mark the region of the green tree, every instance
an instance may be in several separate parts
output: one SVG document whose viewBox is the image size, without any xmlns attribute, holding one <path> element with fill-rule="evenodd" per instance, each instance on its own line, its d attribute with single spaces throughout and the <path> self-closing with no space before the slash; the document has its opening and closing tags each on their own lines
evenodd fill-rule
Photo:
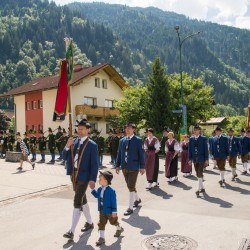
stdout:
<svg viewBox="0 0 250 250">
<path fill-rule="evenodd" d="M 115 108 L 116 108 L 120 111 L 120 115 L 118 116 L 114 116 L 107 118 L 107 122 L 109 122 L 112 127 L 119 127 L 124 126 L 125 123 L 129 121 L 133 122 L 138 125 L 139 128 L 144 126 L 146 119 L 146 113 L 147 105 L 146 107 L 148 92 L 147 87 L 140 85 L 136 85 L 134 86 L 130 86 L 124 89 L 124 98 L 117 100 L 115 100 Z"/>
<path fill-rule="evenodd" d="M 212 94 L 213 92 L 213 88 L 207 85 L 203 82 L 201 78 L 193 78 L 189 75 L 186 72 L 183 76 L 183 85 L 184 99 L 184 103 L 187 107 L 187 119 L 188 127 L 200 121 L 207 121 L 210 117 L 218 115 L 213 104 L 214 102 L 214 98 Z M 171 101 L 174 105 L 174 109 L 179 108 L 180 100 L 180 81 L 179 74 L 171 74 L 169 79 L 170 83 Z M 172 123 L 178 131 L 182 124 L 181 115 L 177 114 L 172 114 Z"/>
<path fill-rule="evenodd" d="M 163 131 L 164 127 L 170 125 L 170 118 L 169 120 L 171 109 L 170 98 L 169 87 L 169 83 L 168 78 L 162 65 L 159 57 L 157 57 L 154 62 L 152 66 L 152 70 L 149 76 L 149 82 L 147 85 L 148 92 L 147 115 L 147 125 L 154 128 L 158 132 Z"/>
<path fill-rule="evenodd" d="M 9 119 L 3 110 L 0 110 L 0 130 L 3 131 L 7 130 L 9 125 Z"/>
</svg>

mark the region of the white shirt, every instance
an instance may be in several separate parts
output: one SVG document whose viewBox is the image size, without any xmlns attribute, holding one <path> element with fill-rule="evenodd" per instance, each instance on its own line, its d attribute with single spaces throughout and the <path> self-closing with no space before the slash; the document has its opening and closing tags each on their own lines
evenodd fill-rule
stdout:
<svg viewBox="0 0 250 250">
<path fill-rule="evenodd" d="M 130 135 L 132 136 L 127 136 L 127 139 L 130 140 L 134 137 L 134 134 Z"/>
<path fill-rule="evenodd" d="M 175 152 L 179 152 L 180 149 L 179 144 L 176 140 L 176 144 L 175 142 L 174 147 Z M 173 144 L 172 143 L 174 139 L 170 141 L 170 139 L 168 139 L 169 144 Z M 168 150 L 168 148 L 166 145 L 165 147 L 165 151 L 167 154 Z"/>
<path fill-rule="evenodd" d="M 155 136 L 150 137 L 152 138 L 148 137 L 147 138 L 149 142 L 149 145 L 151 143 L 154 138 L 156 138 L 157 140 L 154 145 L 154 146 L 156 150 L 160 150 L 160 148 L 161 146 L 159 141 Z M 147 150 L 148 148 L 146 143 L 144 143 L 144 149 Z"/>
</svg>

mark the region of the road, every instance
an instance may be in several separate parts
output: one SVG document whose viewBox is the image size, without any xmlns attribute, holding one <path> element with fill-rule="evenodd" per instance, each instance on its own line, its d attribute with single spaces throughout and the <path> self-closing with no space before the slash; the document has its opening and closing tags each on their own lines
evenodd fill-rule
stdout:
<svg viewBox="0 0 250 250">
<path fill-rule="evenodd" d="M 237 170 L 239 177 L 236 182 L 232 182 L 230 168 L 228 167 L 225 175 L 226 187 L 222 188 L 218 185 L 219 175 L 218 171 L 209 166 L 205 173 L 205 180 L 206 196 L 197 199 L 195 194 L 197 183 L 196 177 L 184 178 L 179 171 L 179 181 L 171 185 L 167 184 L 164 172 L 164 160 L 160 159 L 160 171 L 159 175 L 160 187 L 146 192 L 146 176 L 138 176 L 138 191 L 142 200 L 142 206 L 136 209 L 132 215 L 128 217 L 123 216 L 123 212 L 127 209 L 128 194 L 122 174 L 117 175 L 109 162 L 110 157 L 104 155 L 104 166 L 115 174 L 112 184 L 117 192 L 119 219 L 125 230 L 122 237 L 118 239 L 113 237 L 115 230 L 111 225 L 107 225 L 106 240 L 106 245 L 101 247 L 101 249 L 144 249 L 144 244 L 148 237 L 166 235 L 177 235 L 191 238 L 197 245 L 197 250 L 234 250 L 238 249 L 243 239 L 250 239 L 250 175 L 245 176 L 241 175 L 242 164 L 237 164 Z M 0 231 L 1 235 L 0 244 L 0 249 L 6 250 L 11 249 L 25 250 L 42 249 L 50 250 L 65 249 L 100 249 L 94 245 L 98 237 L 98 232 L 96 224 L 98 220 L 97 203 L 88 190 L 87 195 L 93 218 L 95 222 L 95 228 L 91 233 L 81 234 L 80 229 L 84 223 L 83 217 L 79 222 L 73 243 L 68 243 L 62 236 L 69 228 L 71 221 L 73 191 L 69 179 L 65 174 L 64 166 L 58 165 L 37 164 L 34 170 L 26 163 L 22 172 L 17 171 L 18 163 L 10 163 L 0 160 L 0 174 L 1 178 L 0 185 Z"/>
</svg>

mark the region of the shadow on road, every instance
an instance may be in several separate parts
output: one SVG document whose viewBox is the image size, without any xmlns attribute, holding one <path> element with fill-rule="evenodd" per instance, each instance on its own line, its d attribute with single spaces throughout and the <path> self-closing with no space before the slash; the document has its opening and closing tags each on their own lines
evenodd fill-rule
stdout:
<svg viewBox="0 0 250 250">
<path fill-rule="evenodd" d="M 29 171 L 33 171 L 31 170 L 17 170 L 17 172 L 11 174 L 22 174 Z"/>
<path fill-rule="evenodd" d="M 178 181 L 175 181 L 171 183 L 171 186 L 176 186 L 174 187 L 182 188 L 184 190 L 188 190 L 192 189 L 192 187 L 187 185 L 182 182 Z"/>
<path fill-rule="evenodd" d="M 220 175 L 219 174 L 219 172 L 217 172 L 210 170 L 206 170 L 205 169 L 204 174 Z"/>
<path fill-rule="evenodd" d="M 238 187 L 231 186 L 230 184 L 226 183 L 225 185 L 226 189 L 232 190 L 233 191 L 238 192 L 245 195 L 249 195 L 250 194 L 250 190 L 245 189 Z"/>
<path fill-rule="evenodd" d="M 243 184 L 241 185 L 246 185 L 250 187 L 250 182 L 242 181 L 241 179 L 237 178 L 236 179 L 236 183 Z"/>
<path fill-rule="evenodd" d="M 86 245 L 90 236 L 91 236 L 92 230 L 90 233 L 86 233 L 81 235 L 80 236 L 79 240 L 77 242 L 73 241 L 69 241 L 63 245 L 63 249 L 76 250 L 84 249 L 85 250 L 92 250 L 96 249 L 94 248 L 90 245 Z"/>
<path fill-rule="evenodd" d="M 122 222 L 123 221 L 129 224 L 133 227 L 139 228 L 141 229 L 140 233 L 143 235 L 154 235 L 157 231 L 161 229 L 160 225 L 156 221 L 152 219 L 147 216 L 141 216 L 140 217 L 139 212 L 141 208 L 142 207 L 138 207 L 138 208 L 134 210 L 134 212 L 130 217 L 126 218 L 122 218 Z"/>
<path fill-rule="evenodd" d="M 205 200 L 206 201 L 212 203 L 217 204 L 221 207 L 226 208 L 232 208 L 233 206 L 233 204 L 231 203 L 216 197 L 214 197 L 210 196 L 206 193 L 205 192 L 203 198 L 201 195 L 201 199 Z"/>
<path fill-rule="evenodd" d="M 163 199 L 169 199 L 174 196 L 173 195 L 169 194 L 163 190 L 159 187 L 154 187 L 156 188 L 151 189 L 149 192 L 153 194 L 162 198 Z"/>
</svg>

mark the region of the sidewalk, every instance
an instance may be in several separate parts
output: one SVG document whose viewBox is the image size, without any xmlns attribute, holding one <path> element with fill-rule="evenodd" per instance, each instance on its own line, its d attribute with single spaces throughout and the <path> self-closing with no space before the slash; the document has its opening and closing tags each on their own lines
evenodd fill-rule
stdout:
<svg viewBox="0 0 250 250">
<path fill-rule="evenodd" d="M 231 182 L 231 173 L 227 171 L 225 177 L 227 183 L 225 188 L 220 188 L 218 182 L 218 172 L 209 167 L 205 174 L 205 186 L 207 193 L 203 198 L 196 198 L 195 194 L 197 182 L 195 177 L 184 178 L 179 171 L 179 181 L 172 185 L 168 185 L 164 176 L 164 161 L 160 159 L 160 188 L 155 188 L 150 191 L 145 191 L 146 182 L 144 176 L 138 177 L 138 191 L 142 200 L 142 206 L 136 209 L 130 217 L 124 217 L 123 212 L 127 209 L 128 194 L 122 174 L 116 175 L 110 165 L 108 165 L 109 157 L 105 155 L 104 162 L 108 169 L 114 173 L 114 179 L 112 185 L 117 191 L 119 219 L 125 230 L 122 237 L 118 239 L 112 237 L 115 231 L 114 227 L 107 225 L 106 240 L 106 245 L 98 248 L 94 245 L 98 237 L 96 224 L 98 219 L 97 203 L 88 190 L 87 195 L 95 225 L 95 229 L 90 233 L 81 234 L 80 230 L 84 223 L 83 217 L 79 222 L 73 243 L 68 243 L 62 236 L 69 227 L 71 220 L 73 197 L 73 192 L 71 188 L 66 188 L 58 192 L 50 193 L 31 199 L 19 200 L 14 203 L 0 206 L 0 231 L 1 235 L 0 248 L 5 250 L 12 249 L 24 250 L 43 249 L 49 250 L 66 249 L 82 250 L 97 249 L 123 249 L 128 250 L 143 249 L 143 241 L 149 237 L 165 234 L 181 235 L 193 239 L 198 245 L 197 250 L 237 250 L 243 238 L 250 238 L 250 175 L 246 176 L 239 175 L 242 165 L 237 165 L 239 177 L 238 182 Z M 64 166 L 56 165 L 52 166 L 44 164 L 38 165 L 34 171 L 28 171 L 21 174 L 14 174 L 19 164 L 11 163 L 6 163 L 0 160 L 0 171 L 1 177 L 5 174 L 4 183 L 2 177 L 0 184 L 1 190 L 0 194 L 1 200 L 5 197 L 10 197 L 18 194 L 17 190 L 22 187 L 22 194 L 27 194 L 36 190 L 50 188 L 62 185 L 69 185 L 69 181 L 65 174 Z M 5 186 L 5 195 L 1 194 Z M 164 249 L 182 249 L 170 247 Z M 6 186 L 9 181 L 12 185 Z"/>
</svg>

